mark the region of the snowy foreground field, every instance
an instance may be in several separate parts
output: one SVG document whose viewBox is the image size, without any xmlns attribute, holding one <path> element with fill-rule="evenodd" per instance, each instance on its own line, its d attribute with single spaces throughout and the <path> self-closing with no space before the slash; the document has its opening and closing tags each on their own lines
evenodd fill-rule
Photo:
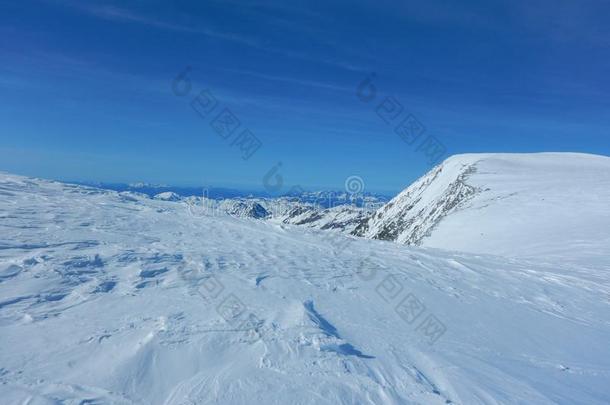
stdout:
<svg viewBox="0 0 610 405">
<path fill-rule="evenodd" d="M 608 404 L 610 395 L 610 246 L 587 242 L 583 228 L 577 236 L 588 250 L 583 255 L 576 246 L 560 248 L 550 234 L 553 255 L 537 257 L 527 245 L 527 257 L 519 258 L 512 244 L 509 257 L 413 247 L 273 222 L 219 216 L 193 217 L 183 204 L 0 173 L 0 404 L 12 404 L 473 404 Z M 608 218 L 608 202 L 591 193 L 591 217 Z M 435 243 L 440 243 L 457 224 L 448 221 Z M 590 236 L 599 242 L 601 230 Z"/>
</svg>

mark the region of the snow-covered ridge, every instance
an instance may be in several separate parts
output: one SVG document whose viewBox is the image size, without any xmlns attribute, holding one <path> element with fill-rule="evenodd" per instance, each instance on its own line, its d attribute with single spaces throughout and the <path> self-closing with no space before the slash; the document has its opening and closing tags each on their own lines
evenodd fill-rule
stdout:
<svg viewBox="0 0 610 405">
<path fill-rule="evenodd" d="M 366 221 L 361 224 L 352 234 L 377 239 L 393 241 L 413 245 L 420 245 L 423 239 L 428 236 L 443 218 L 462 206 L 480 190 L 466 183 L 468 179 L 476 170 L 476 162 L 455 158 L 443 163 L 421 178 L 377 211 Z"/>
<path fill-rule="evenodd" d="M 341 205 L 329 208 L 324 208 L 316 204 L 301 202 L 294 198 L 237 198 L 218 200 L 196 197 L 188 197 L 179 199 L 194 216 L 229 216 L 248 219 L 266 220 L 270 222 L 306 226 L 310 228 L 327 229 L 335 229 L 348 233 L 354 230 L 358 223 L 373 211 L 367 208 L 362 208 L 350 205 Z"/>
<path fill-rule="evenodd" d="M 163 192 L 154 196 L 154 199 L 166 201 L 181 201 L 182 199 L 177 193 L 173 192 Z"/>
<path fill-rule="evenodd" d="M 543 254 L 554 256 L 568 249 L 573 250 L 573 256 L 595 254 L 610 244 L 610 157 L 570 153 L 541 153 L 537 154 L 479 154 L 457 155 L 445 161 L 374 213 L 371 218 L 359 226 L 353 234 L 370 238 L 396 241 L 400 243 L 472 252 L 522 256 Z"/>
</svg>

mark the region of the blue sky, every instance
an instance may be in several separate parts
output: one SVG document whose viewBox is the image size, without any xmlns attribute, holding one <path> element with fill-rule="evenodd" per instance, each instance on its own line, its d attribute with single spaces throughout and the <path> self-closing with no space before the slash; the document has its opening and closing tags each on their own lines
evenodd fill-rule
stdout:
<svg viewBox="0 0 610 405">
<path fill-rule="evenodd" d="M 0 170 L 48 178 L 116 182 L 140 181 L 181 185 L 204 185 L 261 188 L 264 175 L 279 162 L 285 187 L 342 188 L 347 176 L 361 176 L 369 191 L 399 191 L 430 168 L 429 157 L 416 146 L 431 136 L 451 154 L 469 152 L 574 151 L 610 155 L 609 131 L 610 3 L 606 1 L 369 1 L 176 1 L 93 1 L 59 0 L 14 2 L 0 0 Z M 394 133 L 397 122 L 385 123 L 375 110 L 388 96 L 400 103 L 403 112 L 396 120 L 411 114 L 426 130 L 411 146 Z M 242 123 L 234 135 L 224 140 L 209 124 L 226 107 Z M 217 108 L 204 119 L 191 108 L 190 101 L 205 88 L 218 100 Z M 247 128 L 263 145 L 245 161 L 236 137 Z M 376 98 L 366 104 L 357 97 L 356 87 L 373 72 Z M 172 82 L 188 65 L 191 91 L 180 97 L 172 93 Z"/>
</svg>

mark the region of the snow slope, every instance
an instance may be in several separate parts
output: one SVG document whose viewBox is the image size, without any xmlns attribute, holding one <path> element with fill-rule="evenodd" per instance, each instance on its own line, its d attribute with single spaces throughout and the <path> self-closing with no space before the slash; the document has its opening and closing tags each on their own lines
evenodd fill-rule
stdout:
<svg viewBox="0 0 610 405">
<path fill-rule="evenodd" d="M 377 239 L 392 240 L 402 243 L 469 252 L 516 256 L 565 258 L 567 249 L 570 260 L 581 257 L 605 260 L 610 247 L 610 157 L 568 153 L 545 153 L 541 154 L 471 154 L 454 156 L 435 168 L 380 209 L 355 232 L 359 235 Z"/>
<path fill-rule="evenodd" d="M 543 259 L 514 259 L 411 247 L 267 221 L 219 216 L 194 215 L 183 204 L 0 173 L 0 402 L 8 404 L 431 404 L 605 404 L 609 402 L 610 360 L 607 350 L 610 339 L 610 263 L 584 260 L 577 265 Z"/>
<path fill-rule="evenodd" d="M 303 226 L 325 230 L 332 229 L 347 233 L 351 232 L 364 220 L 371 214 L 371 211 L 364 208 L 346 205 L 338 206 L 324 209 L 310 204 L 296 203 L 293 208 L 279 215 L 274 216 L 272 220 L 286 224 L 290 224 Z"/>
</svg>

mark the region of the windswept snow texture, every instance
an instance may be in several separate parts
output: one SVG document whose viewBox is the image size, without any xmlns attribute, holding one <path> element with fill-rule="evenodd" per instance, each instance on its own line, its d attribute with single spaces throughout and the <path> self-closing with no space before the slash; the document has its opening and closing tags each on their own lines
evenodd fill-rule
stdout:
<svg viewBox="0 0 610 405">
<path fill-rule="evenodd" d="M 557 252 L 555 257 L 506 258 L 419 248 L 274 222 L 193 214 L 185 204 L 84 187 L 0 174 L 0 404 L 481 404 L 609 404 L 610 360 L 610 268 L 607 245 L 600 244 L 596 260 L 572 259 L 574 251 Z M 604 201 L 588 201 L 589 185 L 584 183 L 575 198 L 591 207 Z M 484 176 L 491 167 L 478 165 L 477 176 Z M 562 184 L 558 178 L 547 187 L 552 192 Z"/>
<path fill-rule="evenodd" d="M 477 253 L 485 253 L 521 257 L 595 257 L 603 262 L 607 257 L 610 245 L 610 157 L 568 153 L 545 153 L 541 154 L 480 154 L 458 155 L 450 158 L 404 191 L 379 210 L 356 230 L 356 235 L 408 244 Z"/>
</svg>

